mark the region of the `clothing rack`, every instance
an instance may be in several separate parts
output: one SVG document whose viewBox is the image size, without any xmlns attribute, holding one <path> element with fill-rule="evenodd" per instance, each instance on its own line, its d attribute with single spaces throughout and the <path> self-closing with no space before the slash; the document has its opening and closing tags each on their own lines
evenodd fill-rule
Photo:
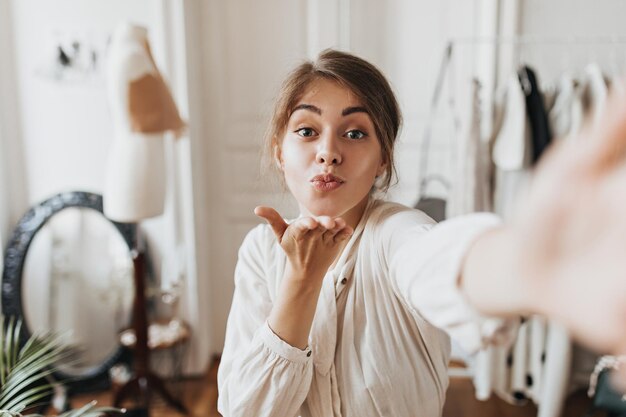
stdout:
<svg viewBox="0 0 626 417">
<path fill-rule="evenodd" d="M 557 36 L 524 35 L 502 36 L 477 36 L 457 37 L 449 38 L 446 42 L 444 55 L 452 55 L 455 46 L 467 45 L 493 47 L 492 54 L 497 54 L 496 49 L 501 46 L 519 47 L 528 45 L 533 46 L 577 46 L 589 48 L 591 46 L 613 46 L 626 44 L 626 35 L 612 35 L 605 34 L 601 35 L 591 35 L 587 36 L 583 35 Z M 509 51 L 518 55 L 518 61 L 520 60 L 519 56 L 525 52 L 516 51 L 518 52 Z M 594 56 L 596 52 L 594 48 L 593 52 Z"/>
<path fill-rule="evenodd" d="M 590 45 L 605 44 L 626 44 L 626 36 L 608 35 L 584 36 L 546 36 L 524 35 L 515 36 L 471 37 L 458 37 L 450 38 L 446 43 L 447 45 L 464 44 L 556 44 L 573 45 L 586 44 Z"/>
<path fill-rule="evenodd" d="M 519 35 L 517 36 L 478 36 L 456 37 L 451 38 L 446 41 L 438 74 L 433 91 L 431 101 L 431 110 L 430 119 L 434 116 L 438 105 L 444 81 L 444 75 L 451 63 L 455 47 L 459 45 L 482 45 L 489 46 L 512 45 L 575 45 L 579 46 L 604 45 L 626 45 L 626 36 L 618 35 L 572 36 L 551 36 Z M 428 163 L 427 156 L 429 151 L 431 138 L 431 126 L 427 124 L 421 146 L 421 158 L 419 196 L 424 195 L 427 184 L 432 180 L 440 181 L 448 190 L 451 186 L 446 179 L 438 175 L 427 175 L 428 169 Z"/>
<path fill-rule="evenodd" d="M 525 35 L 503 36 L 477 36 L 457 37 L 449 38 L 446 42 L 444 55 L 452 55 L 455 46 L 467 45 L 474 46 L 485 46 L 494 48 L 492 53 L 497 55 L 496 48 L 505 45 L 515 47 L 528 45 L 533 46 L 579 46 L 583 47 L 598 46 L 613 46 L 626 44 L 626 35 L 594 35 L 586 36 L 582 35 L 558 36 Z M 513 53 L 518 55 L 523 54 L 519 50 Z M 594 48 L 593 52 L 595 55 L 596 51 Z"/>
<path fill-rule="evenodd" d="M 548 36 L 526 35 L 518 35 L 516 36 L 479 36 L 457 37 L 450 38 L 446 41 L 440 65 L 436 82 L 433 89 L 430 106 L 431 110 L 429 119 L 433 118 L 437 110 L 444 82 L 444 75 L 451 64 L 452 58 L 456 46 L 467 45 L 491 46 L 496 47 L 503 45 L 519 46 L 528 45 L 563 45 L 567 46 L 622 45 L 626 44 L 626 36 L 620 35 L 570 36 Z M 421 155 L 419 193 L 420 197 L 425 195 L 427 186 L 432 180 L 441 183 L 445 189 L 450 189 L 451 185 L 445 178 L 440 175 L 428 174 L 428 157 L 432 133 L 430 123 L 427 123 L 423 136 L 421 146 Z"/>
</svg>

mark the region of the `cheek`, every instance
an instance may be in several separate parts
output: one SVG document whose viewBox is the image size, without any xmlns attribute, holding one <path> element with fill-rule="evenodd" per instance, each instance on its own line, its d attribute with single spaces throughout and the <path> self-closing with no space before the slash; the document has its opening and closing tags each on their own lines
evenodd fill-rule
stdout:
<svg viewBox="0 0 626 417">
<path fill-rule="evenodd" d="M 354 171 L 359 173 L 359 175 L 369 178 L 370 177 L 374 177 L 380 174 L 382 170 L 381 165 L 382 161 L 382 157 L 379 152 L 374 151 L 370 151 L 363 154 L 353 159 L 355 164 Z"/>
<path fill-rule="evenodd" d="M 306 151 L 300 147 L 287 145 L 283 145 L 281 161 L 281 167 L 285 176 L 298 176 L 304 172 L 310 157 Z"/>
</svg>

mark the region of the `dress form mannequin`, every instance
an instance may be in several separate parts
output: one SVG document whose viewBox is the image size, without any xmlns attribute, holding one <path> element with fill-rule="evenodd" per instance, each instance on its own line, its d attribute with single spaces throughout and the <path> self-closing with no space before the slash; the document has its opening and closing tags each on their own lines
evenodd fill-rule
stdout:
<svg viewBox="0 0 626 417">
<path fill-rule="evenodd" d="M 169 131 L 180 133 L 184 126 L 168 88 L 160 75 L 152 57 L 147 38 L 147 29 L 129 24 L 123 24 L 114 32 L 109 52 L 107 74 L 108 81 L 109 101 L 115 133 L 108 161 L 104 192 L 104 212 L 110 219 L 121 222 L 133 222 L 162 214 L 164 208 L 165 186 L 164 132 Z"/>
<path fill-rule="evenodd" d="M 109 51 L 107 74 L 108 78 L 109 103 L 113 120 L 115 137 L 110 151 L 104 188 L 103 211 L 108 218 L 118 222 L 137 222 L 163 213 L 165 196 L 165 163 L 164 134 L 169 131 L 180 134 L 185 125 L 181 118 L 168 88 L 158 71 L 151 54 L 146 29 L 128 24 L 122 24 L 114 33 Z M 149 416 L 149 404 L 152 391 L 158 393 L 174 408 L 186 414 L 186 408 L 168 392 L 160 378 L 152 373 L 149 365 L 148 332 L 144 281 L 145 263 L 144 257 L 136 241 L 132 251 L 135 295 L 133 307 L 133 328 L 136 338 L 134 350 L 134 376 L 115 394 L 114 405 L 119 407 L 125 399 L 133 399 L 140 406 L 144 416 Z"/>
<path fill-rule="evenodd" d="M 131 222 L 156 216 L 163 214 L 165 196 L 164 149 L 164 140 L 162 134 L 140 134 L 129 132 L 117 136 L 112 145 L 108 162 L 104 196 L 104 211 L 110 219 L 120 222 Z"/>
</svg>

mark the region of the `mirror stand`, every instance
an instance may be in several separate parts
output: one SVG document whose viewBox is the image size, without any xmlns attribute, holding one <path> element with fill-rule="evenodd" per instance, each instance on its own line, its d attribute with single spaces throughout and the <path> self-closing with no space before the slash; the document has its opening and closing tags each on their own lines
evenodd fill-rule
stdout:
<svg viewBox="0 0 626 417">
<path fill-rule="evenodd" d="M 184 414 L 188 414 L 184 405 L 168 392 L 161 378 L 150 370 L 150 353 L 148 345 L 148 327 L 145 290 L 145 258 L 143 253 L 135 247 L 131 252 L 134 269 L 133 279 L 135 288 L 133 306 L 133 324 L 136 340 L 133 352 L 133 362 L 134 374 L 131 379 L 124 384 L 115 395 L 114 402 L 114 407 L 120 407 L 125 399 L 130 398 L 136 399 L 144 409 L 145 416 L 149 416 L 150 395 L 152 391 L 158 393 L 171 407 Z"/>
</svg>

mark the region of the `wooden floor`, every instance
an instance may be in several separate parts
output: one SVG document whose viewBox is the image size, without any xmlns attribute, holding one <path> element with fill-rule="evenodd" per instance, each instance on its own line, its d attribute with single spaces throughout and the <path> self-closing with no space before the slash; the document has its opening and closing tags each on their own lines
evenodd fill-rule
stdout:
<svg viewBox="0 0 626 417">
<path fill-rule="evenodd" d="M 447 395 L 447 400 L 444 408 L 443 417 L 533 417 L 537 415 L 537 408 L 532 403 L 525 406 L 513 406 L 494 396 L 488 401 L 479 401 L 475 399 L 471 381 L 465 378 L 452 378 L 450 384 Z M 202 378 L 184 380 L 175 385 L 170 384 L 170 388 L 177 398 L 181 399 L 188 409 L 192 417 L 220 417 L 216 407 L 217 399 L 217 362 L 214 363 L 207 375 Z M 577 392 L 568 398 L 564 412 L 561 417 L 582 417 L 590 404 L 584 392 Z M 111 394 L 107 392 L 96 394 L 89 394 L 73 399 L 72 405 L 76 407 L 95 399 L 99 405 L 111 405 Z M 183 415 L 166 407 L 162 400 L 156 399 L 151 410 L 151 417 L 173 417 Z"/>
</svg>

